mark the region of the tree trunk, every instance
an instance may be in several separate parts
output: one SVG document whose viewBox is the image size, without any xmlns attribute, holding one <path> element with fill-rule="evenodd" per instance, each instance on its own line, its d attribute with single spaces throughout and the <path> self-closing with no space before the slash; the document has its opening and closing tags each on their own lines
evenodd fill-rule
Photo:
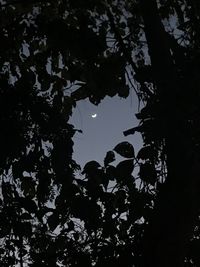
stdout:
<svg viewBox="0 0 200 267">
<path fill-rule="evenodd" d="M 154 213 L 146 230 L 144 236 L 142 262 L 141 267 L 182 267 L 184 264 L 184 258 L 186 253 L 187 245 L 192 233 L 194 224 L 197 217 L 198 208 L 197 204 L 200 185 L 199 178 L 200 174 L 199 161 L 194 153 L 195 149 L 186 117 L 181 107 L 185 105 L 179 105 L 180 100 L 183 96 L 181 90 L 181 83 L 177 74 L 172 58 L 166 32 L 159 16 L 157 5 L 155 0 L 140 0 L 142 14 L 144 22 L 145 31 L 154 77 L 156 88 L 156 92 L 162 108 L 160 112 L 161 121 L 165 128 L 165 133 L 163 137 L 165 139 L 167 159 L 167 166 L 168 172 L 165 184 L 159 193 L 155 206 Z"/>
</svg>

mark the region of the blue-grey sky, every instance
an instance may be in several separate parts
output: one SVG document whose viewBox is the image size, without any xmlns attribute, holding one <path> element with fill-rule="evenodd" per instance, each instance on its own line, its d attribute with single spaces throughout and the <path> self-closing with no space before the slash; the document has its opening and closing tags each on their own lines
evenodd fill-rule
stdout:
<svg viewBox="0 0 200 267">
<path fill-rule="evenodd" d="M 87 100 L 83 100 L 78 102 L 76 107 L 73 112 L 70 122 L 78 129 L 83 129 L 83 134 L 77 133 L 76 134 L 73 140 L 74 140 L 74 159 L 83 167 L 86 163 L 91 160 L 95 160 L 99 162 L 99 163 L 103 163 L 103 160 L 107 151 L 112 149 L 119 143 L 123 141 L 127 141 L 133 144 L 136 152 L 142 144 L 141 136 L 137 133 L 126 137 L 123 136 L 123 131 L 136 126 L 138 122 L 134 114 L 138 112 L 138 102 L 137 97 L 131 94 L 127 99 L 119 98 L 118 96 L 114 97 L 107 97 L 97 106 L 93 105 Z M 97 114 L 96 118 L 92 118 L 92 114 Z"/>
</svg>

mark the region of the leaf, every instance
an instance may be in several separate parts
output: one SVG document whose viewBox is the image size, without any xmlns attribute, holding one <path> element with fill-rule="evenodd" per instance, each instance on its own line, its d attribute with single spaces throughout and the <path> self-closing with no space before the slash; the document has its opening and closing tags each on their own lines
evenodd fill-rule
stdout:
<svg viewBox="0 0 200 267">
<path fill-rule="evenodd" d="M 88 218 L 89 206 L 89 199 L 88 201 L 87 197 L 80 196 L 76 196 L 71 204 L 71 211 L 72 213 L 75 218 L 80 218 L 78 219 L 84 220 Z M 86 208 L 87 206 L 87 210 Z"/>
<path fill-rule="evenodd" d="M 146 146 L 142 148 L 141 148 L 138 153 L 137 156 L 138 159 L 146 160 L 147 159 L 153 159 L 155 155 L 155 152 L 151 146 Z"/>
<path fill-rule="evenodd" d="M 115 180 L 116 172 L 116 168 L 114 166 L 110 165 L 106 168 L 106 178 L 107 176 L 108 180 L 113 181 Z"/>
<path fill-rule="evenodd" d="M 20 203 L 23 207 L 25 209 L 29 212 L 32 213 L 36 213 L 37 211 L 37 206 L 35 202 L 31 199 L 29 197 L 23 198 L 25 197 L 20 197 L 19 200 Z"/>
<path fill-rule="evenodd" d="M 121 87 L 118 93 L 119 96 L 123 98 L 127 98 L 129 95 L 129 86 L 125 85 L 122 87 Z"/>
<path fill-rule="evenodd" d="M 154 166 L 148 162 L 145 163 L 140 165 L 140 169 L 139 173 L 141 180 L 150 184 L 153 186 L 157 180 L 157 175 L 156 170 Z"/>
<path fill-rule="evenodd" d="M 106 191 L 109 183 L 109 180 L 106 174 L 104 173 L 102 176 L 102 183 L 104 187 L 104 188 Z"/>
<path fill-rule="evenodd" d="M 134 158 L 134 149 L 132 145 L 128 142 L 124 141 L 126 142 L 123 142 L 119 143 L 116 147 L 115 145 L 114 151 L 118 153 L 120 155 L 126 158 Z"/>
<path fill-rule="evenodd" d="M 125 160 L 121 162 L 116 166 L 116 177 L 118 180 L 122 180 L 120 179 L 128 177 L 132 174 L 134 167 L 134 165 L 133 160 Z"/>
<path fill-rule="evenodd" d="M 78 241 L 79 237 L 79 233 L 75 232 L 74 234 L 73 232 L 73 236 L 76 242 Z M 80 260 L 80 259 L 79 258 L 79 260 Z"/>
<path fill-rule="evenodd" d="M 30 237 L 32 234 L 32 226 L 30 222 L 24 222 L 21 227 L 22 229 L 22 234 L 27 237 Z"/>
<path fill-rule="evenodd" d="M 108 164 L 114 161 L 115 159 L 115 155 L 113 151 L 108 151 L 104 160 L 104 163 L 105 167 L 109 165 Z"/>
<path fill-rule="evenodd" d="M 95 174 L 97 170 L 101 167 L 99 163 L 96 161 L 91 161 L 87 163 L 86 163 L 83 169 L 82 174 L 86 174 L 91 175 Z"/>
<path fill-rule="evenodd" d="M 80 179 L 77 178 L 76 181 L 79 186 L 83 187 L 87 187 L 87 181 Z"/>
<path fill-rule="evenodd" d="M 22 183 L 21 184 L 21 188 L 25 196 L 30 196 L 28 197 L 33 198 L 35 195 L 35 183 L 32 179 L 31 177 L 23 177 Z"/>
<path fill-rule="evenodd" d="M 76 91 L 72 92 L 71 96 L 73 100 L 77 101 L 82 100 L 88 97 L 88 91 L 86 85 L 82 85 L 82 87 L 78 88 Z"/>
<path fill-rule="evenodd" d="M 69 231 L 73 231 L 74 230 L 74 226 L 75 226 L 73 221 L 71 221 L 66 225 L 68 226 L 67 230 Z"/>
<path fill-rule="evenodd" d="M 23 236 L 30 237 L 32 234 L 32 226 L 30 222 L 24 221 L 23 222 L 17 221 L 13 226 L 13 231 L 16 236 Z"/>
<path fill-rule="evenodd" d="M 12 166 L 12 172 L 14 179 L 20 178 L 22 175 L 23 171 L 23 167 L 21 162 L 14 162 Z"/>
<path fill-rule="evenodd" d="M 117 207 L 119 212 L 121 212 L 121 213 L 126 211 L 127 210 L 126 199 L 126 194 L 125 190 L 119 190 L 115 193 L 116 199 L 116 207 Z"/>
<path fill-rule="evenodd" d="M 26 212 L 21 215 L 21 220 L 32 220 L 32 216 L 28 213 L 27 214 Z"/>
<path fill-rule="evenodd" d="M 54 231 L 58 225 L 60 221 L 59 218 L 58 214 L 57 213 L 53 213 L 52 216 L 51 214 L 47 220 L 47 222 L 51 231 Z"/>
<path fill-rule="evenodd" d="M 11 230 L 11 227 L 8 220 L 6 218 L 5 213 L 0 213 L 1 220 L 0 231 L 0 238 L 4 238 L 5 236 L 10 234 Z"/>
</svg>

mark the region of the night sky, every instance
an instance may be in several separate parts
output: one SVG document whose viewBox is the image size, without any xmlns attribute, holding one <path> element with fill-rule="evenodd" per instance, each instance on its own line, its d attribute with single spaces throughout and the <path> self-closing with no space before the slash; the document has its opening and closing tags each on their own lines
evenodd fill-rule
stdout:
<svg viewBox="0 0 200 267">
<path fill-rule="evenodd" d="M 87 100 L 83 100 L 78 102 L 70 121 L 77 129 L 81 129 L 84 133 L 76 133 L 74 139 L 74 159 L 83 167 L 89 160 L 95 160 L 102 164 L 107 151 L 111 150 L 119 143 L 123 141 L 127 141 L 133 144 L 136 153 L 142 144 L 141 137 L 139 133 L 125 137 L 124 138 L 123 131 L 138 125 L 138 121 L 135 116 L 138 111 L 138 101 L 136 96 L 132 93 L 127 99 L 119 98 L 118 96 L 114 97 L 107 97 L 97 106 L 93 105 Z M 96 118 L 92 118 L 93 114 L 97 114 Z"/>
</svg>

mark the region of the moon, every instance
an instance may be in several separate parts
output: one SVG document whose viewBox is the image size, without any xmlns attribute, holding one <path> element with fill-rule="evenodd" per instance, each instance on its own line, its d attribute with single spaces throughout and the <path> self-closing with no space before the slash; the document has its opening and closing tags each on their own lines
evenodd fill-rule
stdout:
<svg viewBox="0 0 200 267">
<path fill-rule="evenodd" d="M 97 114 L 95 113 L 91 115 L 92 118 L 96 118 L 97 116 Z"/>
</svg>

